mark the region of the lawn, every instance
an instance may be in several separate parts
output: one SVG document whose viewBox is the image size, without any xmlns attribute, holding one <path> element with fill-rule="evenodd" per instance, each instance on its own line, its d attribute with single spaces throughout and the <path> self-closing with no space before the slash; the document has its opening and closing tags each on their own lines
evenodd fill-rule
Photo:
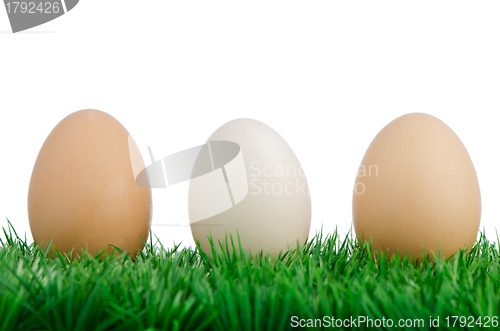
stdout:
<svg viewBox="0 0 500 331">
<path fill-rule="evenodd" d="M 214 251 L 212 260 L 205 253 L 185 248 L 167 249 L 158 242 L 153 247 L 149 244 L 134 262 L 126 256 L 87 256 L 69 261 L 59 254 L 53 258 L 46 258 L 48 253 L 18 237 L 13 228 L 4 229 L 0 249 L 0 330 L 274 330 L 302 329 L 315 324 L 327 329 L 342 322 L 345 328 L 370 330 L 377 329 L 398 329 L 398 322 L 410 329 L 435 329 L 438 316 L 440 329 L 457 329 L 474 328 L 497 329 L 500 299 L 500 258 L 497 244 L 488 242 L 483 234 L 469 254 L 459 253 L 452 259 L 444 260 L 436 257 L 435 262 L 423 261 L 412 262 L 396 256 L 389 260 L 382 256 L 373 257 L 369 245 L 360 246 L 351 235 L 340 238 L 337 234 L 317 235 L 300 249 L 288 252 L 276 260 L 262 255 L 252 258 L 240 250 L 237 242 L 223 246 L 222 254 Z"/>
</svg>

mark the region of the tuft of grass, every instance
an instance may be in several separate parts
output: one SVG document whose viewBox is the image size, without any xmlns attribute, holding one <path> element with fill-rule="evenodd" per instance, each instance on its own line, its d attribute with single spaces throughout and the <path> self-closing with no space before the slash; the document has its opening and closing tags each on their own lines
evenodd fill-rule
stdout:
<svg viewBox="0 0 500 331">
<path fill-rule="evenodd" d="M 360 245 L 351 234 L 342 239 L 336 232 L 326 235 L 321 232 L 299 248 L 282 253 L 276 260 L 263 254 L 250 255 L 242 249 L 238 239 L 224 244 L 212 242 L 212 251 L 206 253 L 196 249 L 175 247 L 167 248 L 158 241 L 153 245 L 151 240 L 133 262 L 127 255 L 85 255 L 78 259 L 45 250 L 20 238 L 10 223 L 0 240 L 0 330 L 258 330 L 292 330 L 297 323 L 319 326 L 317 319 L 325 321 L 324 317 L 346 320 L 364 317 L 374 320 L 410 321 L 423 320 L 423 324 L 405 329 L 434 330 L 428 319 L 440 317 L 440 329 L 466 329 L 459 318 L 453 326 L 445 321 L 447 316 L 457 316 L 490 318 L 490 327 L 494 329 L 492 317 L 500 315 L 500 255 L 496 243 L 490 243 L 483 234 L 470 252 L 459 251 L 453 258 L 445 260 L 437 256 L 431 261 L 411 261 L 407 256 L 387 258 L 382 255 L 374 256 L 369 243 Z M 387 329 L 365 323 L 355 325 L 360 330 Z"/>
</svg>

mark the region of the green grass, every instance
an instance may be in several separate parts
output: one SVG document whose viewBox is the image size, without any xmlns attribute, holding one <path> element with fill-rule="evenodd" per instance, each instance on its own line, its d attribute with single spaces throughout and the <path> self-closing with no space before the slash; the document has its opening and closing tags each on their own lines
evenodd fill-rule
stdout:
<svg viewBox="0 0 500 331">
<path fill-rule="evenodd" d="M 500 314 L 500 257 L 497 245 L 489 243 L 483 235 L 468 255 L 460 251 L 454 259 L 412 263 L 406 258 L 373 258 L 369 245 L 359 246 L 351 235 L 340 239 L 336 233 L 324 236 L 319 234 L 300 249 L 285 254 L 276 260 L 261 255 L 253 258 L 245 255 L 236 244 L 223 247 L 223 253 L 212 252 L 212 261 L 205 253 L 190 249 L 167 249 L 160 244 L 150 245 L 133 261 L 124 255 L 116 257 L 104 256 L 97 257 L 87 256 L 69 261 L 59 254 L 53 259 L 46 258 L 48 253 L 18 237 L 13 228 L 4 229 L 5 234 L 0 245 L 0 330 L 274 330 L 292 329 L 292 315 L 302 319 L 314 319 L 329 316 L 344 319 L 366 316 L 372 319 L 392 319 L 395 324 L 401 319 L 423 319 L 424 325 L 418 329 L 431 329 L 428 318 L 440 318 L 441 329 L 447 328 L 445 317 L 452 315 L 482 317 L 483 321 Z M 376 330 L 366 323 L 357 325 L 357 329 Z M 464 329 L 457 320 L 454 329 Z M 490 330 L 495 329 L 490 321 Z"/>
</svg>

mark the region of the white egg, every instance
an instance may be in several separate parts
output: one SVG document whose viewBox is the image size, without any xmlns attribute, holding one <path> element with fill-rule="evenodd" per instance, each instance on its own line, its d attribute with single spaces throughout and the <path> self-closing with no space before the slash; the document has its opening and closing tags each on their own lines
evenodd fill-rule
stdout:
<svg viewBox="0 0 500 331">
<path fill-rule="evenodd" d="M 238 248 L 238 235 L 242 247 L 246 252 L 270 254 L 276 258 L 281 252 L 296 248 L 298 244 L 303 245 L 309 235 L 311 220 L 311 204 L 308 184 L 303 170 L 296 156 L 285 140 L 274 130 L 261 122 L 249 119 L 238 119 L 225 124 L 210 136 L 208 143 L 218 141 L 230 141 L 238 144 L 243 160 L 242 165 L 244 185 L 231 182 L 231 178 L 242 177 L 235 174 L 239 171 L 228 167 L 216 175 L 226 179 L 229 205 L 224 211 L 200 220 L 200 216 L 211 206 L 210 198 L 200 199 L 201 196 L 207 197 L 207 192 L 213 191 L 212 197 L 219 199 L 221 195 L 219 189 L 204 180 L 191 180 L 189 192 L 189 211 L 192 233 L 195 241 L 199 241 L 200 247 L 206 253 L 211 253 L 210 236 L 218 248 L 219 241 L 225 245 L 227 239 L 233 238 L 234 244 Z"/>
</svg>

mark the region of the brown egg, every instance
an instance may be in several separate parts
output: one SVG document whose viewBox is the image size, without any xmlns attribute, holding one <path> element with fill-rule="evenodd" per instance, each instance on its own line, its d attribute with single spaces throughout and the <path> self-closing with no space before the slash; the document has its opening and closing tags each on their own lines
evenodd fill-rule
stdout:
<svg viewBox="0 0 500 331">
<path fill-rule="evenodd" d="M 145 166 L 140 153 L 134 153 L 132 161 L 129 152 L 129 132 L 115 119 L 106 113 L 95 110 L 82 110 L 67 116 L 52 130 L 42 147 L 35 163 L 30 183 L 28 197 L 28 212 L 30 225 L 35 243 L 45 248 L 52 239 L 51 250 L 55 247 L 61 252 L 68 253 L 73 249 L 80 256 L 82 248 L 92 254 L 104 251 L 110 253 L 113 249 L 112 244 L 134 256 L 145 247 L 142 240 L 147 241 L 151 219 L 151 190 L 136 184 L 131 162 Z M 133 149 L 138 150 L 133 142 Z"/>
<path fill-rule="evenodd" d="M 374 251 L 389 251 L 389 257 L 399 251 L 400 256 L 408 252 L 413 259 L 423 257 L 422 248 L 426 254 L 438 253 L 439 248 L 443 257 L 449 257 L 461 248 L 470 248 L 474 245 L 480 221 L 481 203 L 479 186 L 474 166 L 466 149 L 456 134 L 442 121 L 430 115 L 419 113 L 412 113 L 400 117 L 390 123 L 379 132 L 370 145 L 364 157 L 357 175 L 353 197 L 353 222 L 358 240 L 372 240 Z"/>
</svg>

